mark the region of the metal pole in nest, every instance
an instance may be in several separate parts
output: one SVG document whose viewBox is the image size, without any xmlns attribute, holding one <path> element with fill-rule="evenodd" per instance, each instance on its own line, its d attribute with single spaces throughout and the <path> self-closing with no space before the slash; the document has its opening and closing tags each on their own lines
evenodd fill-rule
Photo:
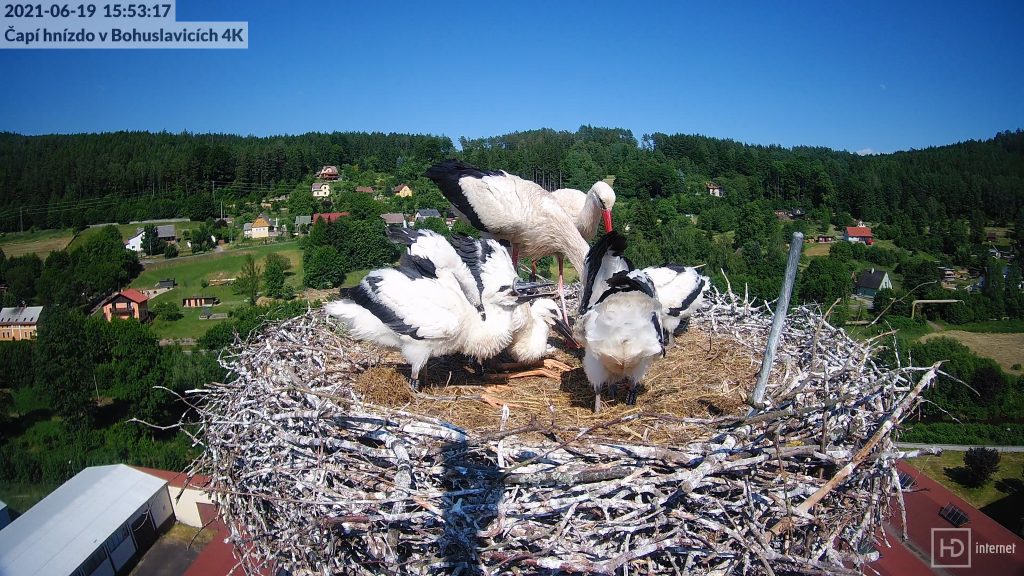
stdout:
<svg viewBox="0 0 1024 576">
<path fill-rule="evenodd" d="M 751 414 L 764 407 L 763 398 L 784 322 L 798 269 L 798 265 L 804 237 L 803 233 L 796 231 L 792 236 L 781 294 L 776 304 L 773 320 L 770 330 L 766 349 L 755 388 L 748 402 L 753 408 L 750 413 Z"/>
</svg>

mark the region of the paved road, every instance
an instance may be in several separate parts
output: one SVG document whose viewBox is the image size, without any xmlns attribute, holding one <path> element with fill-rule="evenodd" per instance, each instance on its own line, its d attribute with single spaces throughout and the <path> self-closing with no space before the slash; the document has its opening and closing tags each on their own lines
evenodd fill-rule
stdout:
<svg viewBox="0 0 1024 576">
<path fill-rule="evenodd" d="M 966 451 L 972 448 L 984 447 L 989 448 L 993 448 L 1000 452 L 1024 452 L 1024 446 L 994 446 L 972 445 L 959 445 L 937 444 L 903 443 L 896 443 L 899 448 L 913 449 L 936 448 L 951 451 Z"/>
</svg>

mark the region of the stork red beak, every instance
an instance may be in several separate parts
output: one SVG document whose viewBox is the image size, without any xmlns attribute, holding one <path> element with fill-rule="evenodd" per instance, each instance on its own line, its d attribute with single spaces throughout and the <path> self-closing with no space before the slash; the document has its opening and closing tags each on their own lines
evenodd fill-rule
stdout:
<svg viewBox="0 0 1024 576">
<path fill-rule="evenodd" d="M 603 220 L 606 233 L 613 230 L 611 211 L 607 209 L 603 211 Z"/>
</svg>

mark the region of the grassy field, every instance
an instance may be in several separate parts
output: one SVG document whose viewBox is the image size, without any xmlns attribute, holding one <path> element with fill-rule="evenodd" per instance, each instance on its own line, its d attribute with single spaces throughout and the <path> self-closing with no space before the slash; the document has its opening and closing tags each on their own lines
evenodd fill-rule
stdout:
<svg viewBox="0 0 1024 576">
<path fill-rule="evenodd" d="M 815 243 L 805 243 L 803 250 L 803 253 L 808 257 L 824 257 L 828 256 L 832 243 Z"/>
<path fill-rule="evenodd" d="M 949 489 L 977 508 L 981 508 L 1002 498 L 1020 487 L 1024 462 L 1024 453 L 1014 452 L 1005 452 L 1000 454 L 1000 468 L 990 481 L 983 486 L 976 488 L 966 487 L 953 480 L 957 475 L 957 469 L 964 466 L 963 461 L 964 452 L 954 451 L 946 451 L 939 455 L 919 457 L 909 460 L 910 464 Z"/>
<path fill-rule="evenodd" d="M 121 235 L 122 239 L 126 241 L 137 234 L 137 229 L 146 226 L 145 224 L 118 224 L 117 227 Z M 191 230 L 196 228 L 203 224 L 202 222 L 190 222 L 162 222 L 154 223 L 154 225 L 167 224 L 173 224 L 176 228 L 176 232 L 180 237 L 182 230 Z M 69 248 L 73 248 L 80 245 L 93 235 L 98 233 L 102 228 L 100 226 L 87 228 L 77 237 Z M 183 242 L 180 247 L 184 252 L 188 252 Z"/>
<path fill-rule="evenodd" d="M 927 341 L 934 338 L 947 337 L 955 339 L 968 347 L 976 354 L 996 360 L 1006 372 L 1017 375 L 1024 373 L 1020 370 L 1014 370 L 1011 366 L 1024 364 L 1024 333 L 1000 333 L 970 332 L 959 330 L 945 330 L 928 334 L 921 337 L 921 341 Z"/>
<path fill-rule="evenodd" d="M 277 253 L 288 258 L 293 265 L 286 282 L 298 290 L 302 283 L 301 252 L 296 242 L 286 242 L 228 250 L 195 257 L 163 260 L 148 264 L 144 272 L 132 283 L 131 287 L 139 289 L 152 289 L 160 279 L 172 278 L 178 283 L 176 288 L 153 298 L 150 303 L 150 307 L 162 301 L 172 301 L 180 306 L 183 298 L 196 295 L 215 296 L 222 302 L 211 310 L 215 313 L 226 313 L 244 303 L 246 297 L 234 293 L 230 285 L 201 287 L 204 280 L 236 278 L 247 255 L 252 254 L 261 263 L 268 253 Z M 153 331 L 159 338 L 197 338 L 221 320 L 203 320 L 199 318 L 201 308 L 182 308 L 183 318 L 176 321 L 168 321 L 158 318 L 152 324 Z"/>
<path fill-rule="evenodd" d="M 62 230 L 45 230 L 36 232 L 14 233 L 7 233 L 0 237 L 0 247 L 8 258 L 16 257 L 34 253 L 38 255 L 41 259 L 45 259 L 50 252 L 65 249 L 72 240 L 74 235 L 71 229 Z"/>
</svg>

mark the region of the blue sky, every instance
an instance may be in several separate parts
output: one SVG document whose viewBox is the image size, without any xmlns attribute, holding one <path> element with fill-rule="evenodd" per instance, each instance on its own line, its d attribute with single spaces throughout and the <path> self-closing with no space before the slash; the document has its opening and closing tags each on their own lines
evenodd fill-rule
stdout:
<svg viewBox="0 0 1024 576">
<path fill-rule="evenodd" d="M 638 138 L 646 132 L 696 133 L 760 144 L 811 145 L 856 151 L 888 152 L 991 137 L 998 131 L 1024 127 L 1024 2 L 895 2 L 739 2 L 510 2 L 315 2 L 178 0 L 178 21 L 249 21 L 248 50 L 0 50 L 0 130 L 31 134 L 140 130 L 219 132 L 262 135 L 314 131 L 393 131 L 478 137 L 543 127 L 574 130 L 582 124 L 629 128 Z"/>
</svg>

